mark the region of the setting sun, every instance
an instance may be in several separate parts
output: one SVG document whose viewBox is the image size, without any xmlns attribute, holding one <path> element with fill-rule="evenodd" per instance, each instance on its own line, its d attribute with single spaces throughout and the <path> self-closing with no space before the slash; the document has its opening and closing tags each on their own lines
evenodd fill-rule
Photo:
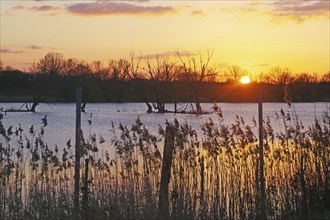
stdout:
<svg viewBox="0 0 330 220">
<path fill-rule="evenodd" d="M 251 81 L 249 77 L 247 76 L 243 76 L 240 80 L 241 83 L 244 84 L 249 84 Z"/>
<path fill-rule="evenodd" d="M 210 61 L 210 66 L 214 65 L 220 68 L 237 65 L 257 75 L 262 72 L 266 73 L 273 67 L 278 66 L 289 67 L 294 72 L 309 72 L 321 74 L 326 73 L 329 69 L 329 1 L 320 0 L 308 1 L 283 1 L 279 0 L 267 1 L 262 0 L 230 1 L 123 1 L 119 0 L 105 1 L 94 0 L 84 1 L 70 1 L 62 0 L 52 1 L 0 0 L 0 14 L 1 18 L 0 33 L 0 49 L 2 66 L 11 66 L 20 70 L 29 69 L 33 62 L 49 52 L 56 52 L 61 53 L 66 57 L 75 58 L 89 62 L 97 60 L 105 62 L 112 59 L 130 59 L 131 52 L 144 57 L 154 58 L 158 54 L 164 54 L 176 58 L 176 51 L 183 51 L 190 55 L 198 55 L 201 48 L 214 50 L 214 55 Z"/>
</svg>

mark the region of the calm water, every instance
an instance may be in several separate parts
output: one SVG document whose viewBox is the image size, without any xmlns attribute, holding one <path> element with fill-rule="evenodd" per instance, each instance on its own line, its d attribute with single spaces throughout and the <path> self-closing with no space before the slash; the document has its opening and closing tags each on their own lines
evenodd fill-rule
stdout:
<svg viewBox="0 0 330 220">
<path fill-rule="evenodd" d="M 153 133 L 157 133 L 159 125 L 164 127 L 166 119 L 172 121 L 175 117 L 181 122 L 186 121 L 200 133 L 200 126 L 203 122 L 211 118 L 218 123 L 217 115 L 213 113 L 200 116 L 184 114 L 146 114 L 146 105 L 143 103 L 132 103 L 112 104 L 103 103 L 101 104 L 87 104 L 86 109 L 86 113 L 82 113 L 82 127 L 85 137 L 90 133 L 95 133 L 98 138 L 101 134 L 105 139 L 108 146 L 111 135 L 111 120 L 117 128 L 120 122 L 130 127 L 134 122 L 137 117 L 140 117 L 143 124 Z M 42 126 L 41 119 L 47 114 L 48 124 L 46 128 L 45 139 L 49 146 L 53 146 L 56 144 L 60 147 L 65 145 L 70 138 L 74 144 L 75 120 L 75 103 L 65 104 L 57 104 L 41 104 L 37 109 L 37 113 L 20 112 L 8 113 L 4 116 L 3 122 L 6 128 L 12 125 L 17 128 L 20 123 L 27 134 L 29 129 L 33 124 L 36 130 Z M 234 122 L 236 115 L 242 116 L 247 124 L 253 125 L 252 121 L 253 117 L 257 119 L 257 115 L 258 107 L 256 103 L 242 103 L 236 104 L 230 103 L 218 103 L 222 110 L 224 119 L 223 123 L 229 125 Z M 314 122 L 315 117 L 320 120 L 324 112 L 329 110 L 329 103 L 295 103 L 294 107 L 299 118 L 306 127 Z M 276 132 L 283 130 L 283 126 L 276 120 L 276 112 L 279 112 L 282 107 L 285 112 L 292 112 L 292 108 L 290 108 L 284 103 L 263 103 L 264 114 L 264 118 L 269 117 Z M 22 103 L 0 103 L 0 108 L 8 109 L 9 108 L 18 108 L 22 106 Z M 211 111 L 213 104 L 203 103 L 202 108 L 206 111 Z M 92 114 L 92 125 L 88 126 L 88 121 Z M 172 104 L 168 104 L 168 109 L 174 108 Z"/>
</svg>

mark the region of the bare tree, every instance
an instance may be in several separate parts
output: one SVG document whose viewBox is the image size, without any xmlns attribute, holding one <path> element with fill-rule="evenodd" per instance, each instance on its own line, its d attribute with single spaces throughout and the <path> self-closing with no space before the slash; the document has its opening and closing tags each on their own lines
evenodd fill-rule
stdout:
<svg viewBox="0 0 330 220">
<path fill-rule="evenodd" d="M 72 89 L 75 85 L 74 84 L 74 78 L 78 76 L 80 74 L 78 71 L 78 67 L 80 62 L 75 58 L 64 59 L 62 70 L 60 71 L 58 79 L 62 82 L 58 83 L 58 87 L 60 91 L 62 96 L 66 101 L 73 100 L 74 93 Z"/>
<path fill-rule="evenodd" d="M 330 83 L 330 71 L 328 71 L 328 72 L 324 74 L 321 78 L 321 82 Z"/>
<path fill-rule="evenodd" d="M 228 73 L 226 74 L 227 78 L 227 81 L 232 81 L 236 83 L 240 80 L 241 77 L 246 75 L 249 73 L 244 69 L 242 68 L 237 65 L 232 65 L 232 66 L 228 68 Z"/>
<path fill-rule="evenodd" d="M 314 74 L 305 73 L 301 73 L 299 74 L 295 77 L 293 81 L 296 83 L 316 83 L 320 80 L 318 80 L 318 75 L 314 73 Z"/>
<path fill-rule="evenodd" d="M 102 79 L 106 78 L 107 75 L 109 75 L 109 71 L 107 67 L 105 66 L 104 65 L 102 62 L 97 60 L 98 61 L 94 61 L 90 64 L 90 68 L 95 77 L 96 77 L 102 80 Z"/>
<path fill-rule="evenodd" d="M 142 59 L 140 55 L 140 57 L 136 57 L 134 53 L 131 53 L 130 56 L 130 61 L 125 67 L 124 65 L 125 71 L 125 72 L 128 76 L 129 79 L 143 79 L 144 77 L 144 76 L 141 70 L 140 64 Z"/>
<path fill-rule="evenodd" d="M 216 76 L 217 72 L 216 68 L 210 66 L 210 60 L 212 59 L 214 51 L 207 50 L 205 58 L 200 51 L 198 54 L 198 60 L 194 57 L 187 55 L 185 59 L 182 54 L 179 52 L 176 53 L 181 63 L 181 78 L 186 80 L 190 82 L 191 97 L 195 104 L 196 110 L 192 105 L 192 111 L 198 114 L 202 114 L 202 109 L 200 103 L 200 98 L 199 94 L 201 83 L 207 80 L 208 78 Z"/>
<path fill-rule="evenodd" d="M 3 69 L 6 71 L 13 71 L 14 69 L 12 66 L 8 65 Z"/>
<path fill-rule="evenodd" d="M 64 65 L 65 61 L 63 54 L 59 53 L 55 53 L 53 52 L 45 55 L 36 65 L 38 71 L 43 73 L 44 74 L 52 77 L 55 76 L 60 75 L 63 70 Z"/>
<path fill-rule="evenodd" d="M 44 72 L 40 71 L 39 67 L 38 69 L 38 64 L 34 63 L 33 63 L 29 69 L 31 75 L 30 80 L 30 84 L 32 91 L 33 97 L 32 104 L 26 104 L 26 108 L 28 111 L 35 112 L 37 107 L 49 88 L 50 82 L 50 77 Z"/>
<path fill-rule="evenodd" d="M 169 57 L 162 55 L 157 55 L 154 62 L 147 58 L 147 78 L 153 82 L 153 90 L 155 98 L 155 102 L 152 103 L 154 109 L 161 113 L 165 112 L 169 112 L 165 107 L 165 99 L 168 98 L 172 94 L 168 94 L 170 90 L 176 94 L 175 85 L 170 89 L 166 87 L 169 86 L 169 82 L 175 80 L 176 76 L 175 62 L 171 61 Z M 175 112 L 176 110 L 176 100 L 175 102 Z M 174 96 L 174 100 L 176 99 Z"/>
<path fill-rule="evenodd" d="M 127 82 L 131 88 L 133 88 L 136 93 L 140 96 L 143 101 L 147 106 L 147 113 L 149 113 L 153 112 L 152 109 L 152 105 L 150 104 L 150 100 L 148 100 L 146 92 L 145 93 L 146 88 L 142 87 L 141 83 L 134 83 L 137 81 L 143 80 L 145 79 L 145 75 L 143 72 L 143 68 L 140 67 L 142 57 L 136 57 L 134 53 L 130 53 L 130 60 L 127 62 L 122 62 L 120 63 L 124 76 L 125 79 L 127 79 Z"/>
<path fill-rule="evenodd" d="M 99 84 L 104 97 L 106 101 L 111 101 L 114 97 L 117 102 L 120 102 L 124 93 L 125 89 L 126 82 L 129 76 L 129 74 L 125 72 L 129 70 L 129 61 L 123 59 L 117 60 L 109 60 L 107 66 L 99 66 L 98 64 L 96 69 L 94 64 L 94 71 L 93 69 L 94 74 L 98 75 Z"/>
<path fill-rule="evenodd" d="M 79 61 L 75 58 L 70 58 L 66 60 L 65 60 L 63 64 L 63 68 L 61 72 L 60 73 L 61 75 L 68 76 L 76 76 L 80 73 L 77 72 L 77 68 L 79 64 Z"/>
<path fill-rule="evenodd" d="M 128 75 L 125 71 L 127 70 L 130 62 L 124 59 L 119 59 L 121 60 L 109 60 L 107 70 L 107 75 L 103 77 L 105 78 L 103 79 L 121 80 L 126 80 L 128 79 Z"/>
<path fill-rule="evenodd" d="M 85 112 L 86 105 L 88 100 L 92 93 L 95 87 L 97 86 L 95 82 L 97 77 L 93 74 L 92 68 L 90 64 L 84 61 L 80 61 L 77 66 L 75 70 L 79 73 L 76 78 L 76 87 L 81 87 L 82 89 L 82 102 L 81 111 L 84 112 Z"/>
<path fill-rule="evenodd" d="M 62 72 L 64 64 L 64 58 L 62 54 L 58 53 L 48 53 L 41 59 L 37 63 L 33 63 L 29 69 L 31 76 L 30 80 L 31 88 L 33 92 L 33 100 L 31 105 L 26 104 L 26 108 L 30 111 L 35 112 L 37 106 L 40 102 L 42 98 L 47 99 L 47 95 L 46 93 L 49 89 L 51 85 L 54 86 L 55 80 L 58 75 Z"/>
<path fill-rule="evenodd" d="M 216 69 L 209 66 L 211 60 L 213 56 L 214 51 L 207 50 L 206 54 L 207 52 L 206 59 L 200 51 L 198 54 L 198 60 L 194 57 L 188 54 L 186 55 L 179 53 L 181 52 L 176 52 L 177 55 L 182 65 L 181 67 L 183 72 L 184 77 L 186 80 L 193 81 L 197 81 L 201 82 L 210 77 L 211 77 L 215 76 L 217 72 Z M 186 59 L 183 59 L 185 55 Z"/>
<path fill-rule="evenodd" d="M 260 83 L 265 83 L 266 79 L 264 78 L 266 78 L 266 74 L 263 72 L 259 72 L 261 73 L 258 73 L 256 77 L 255 77 L 257 82 Z"/>
<path fill-rule="evenodd" d="M 291 69 L 287 67 L 282 68 L 282 67 L 277 66 L 277 67 L 272 68 L 265 77 L 265 81 L 268 83 L 275 84 L 289 84 L 293 82 L 294 80 Z"/>
</svg>

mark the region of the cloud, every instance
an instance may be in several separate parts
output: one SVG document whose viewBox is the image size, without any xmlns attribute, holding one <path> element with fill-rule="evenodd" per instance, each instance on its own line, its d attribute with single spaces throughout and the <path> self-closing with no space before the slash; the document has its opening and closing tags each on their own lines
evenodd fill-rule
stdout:
<svg viewBox="0 0 330 220">
<path fill-rule="evenodd" d="M 127 0 L 125 1 L 132 2 L 148 2 L 151 0 Z M 105 1 L 106 1 L 108 0 L 103 0 Z M 101 1 L 102 1 L 102 0 L 98 0 Z M 122 0 L 124 1 L 126 0 Z"/>
<path fill-rule="evenodd" d="M 115 15 L 162 15 L 170 13 L 174 13 L 177 11 L 173 7 L 155 6 L 140 6 L 132 4 L 115 2 L 109 1 L 98 1 L 91 3 L 81 3 L 73 4 L 67 7 L 67 10 L 71 13 L 84 16 L 110 15 L 108 16 Z"/>
<path fill-rule="evenodd" d="M 202 10 L 196 10 L 192 12 L 191 15 L 193 17 L 204 17 L 205 15 Z"/>
<path fill-rule="evenodd" d="M 7 54 L 15 54 L 22 53 L 25 51 L 18 51 L 6 48 L 0 48 L 0 53 Z"/>
<path fill-rule="evenodd" d="M 11 8 L 11 9 L 7 11 L 5 15 L 13 15 L 12 12 L 16 12 L 25 10 L 29 11 L 38 12 L 44 13 L 42 15 L 50 16 L 57 15 L 62 9 L 61 7 L 48 5 L 35 6 L 31 7 L 27 7 L 20 5 L 18 5 Z M 42 0 L 38 0 L 40 1 Z"/>
<path fill-rule="evenodd" d="M 224 62 L 220 63 L 217 65 L 220 67 L 231 67 L 233 64 L 228 63 Z"/>
<path fill-rule="evenodd" d="M 26 9 L 27 8 L 21 5 L 16 5 L 18 6 L 11 7 L 11 8 L 7 10 L 2 13 L 1 12 L 1 16 L 11 16 L 16 12 L 21 11 Z"/>
<path fill-rule="evenodd" d="M 307 20 L 314 19 L 329 19 L 330 0 L 315 0 L 311 1 L 293 0 L 279 0 L 271 1 L 255 0 L 257 1 L 249 2 L 239 7 L 226 7 L 219 10 L 224 13 L 233 13 L 254 14 L 261 15 L 269 17 L 272 22 L 276 23 L 280 23 L 288 21 L 292 21 L 297 23 L 301 23 Z"/>
<path fill-rule="evenodd" d="M 276 21 L 276 19 L 287 19 L 292 20 L 298 22 L 302 22 L 311 18 L 328 18 L 329 20 L 329 15 L 330 1 L 326 0 L 316 1 L 299 1 L 286 0 L 282 1 L 278 1 L 270 3 L 272 10 L 267 13 L 273 18 L 273 21 Z"/>
<path fill-rule="evenodd" d="M 17 6 L 12 7 L 12 10 L 16 11 L 25 9 L 25 7 L 21 5 L 17 5 Z"/>
<path fill-rule="evenodd" d="M 56 7 L 48 5 L 44 5 L 40 6 L 36 6 L 29 8 L 29 10 L 36 11 L 55 11 L 61 9 L 60 7 Z"/>
<path fill-rule="evenodd" d="M 31 45 L 24 48 L 26 48 L 34 50 L 42 49 L 42 47 L 34 45 L 34 44 Z"/>
<path fill-rule="evenodd" d="M 266 67 L 271 65 L 269 64 L 256 64 L 252 66 L 256 67 Z"/>
<path fill-rule="evenodd" d="M 152 54 L 143 55 L 138 57 L 140 59 L 154 59 L 166 57 L 179 57 L 180 54 L 181 57 L 185 57 L 196 56 L 197 54 L 197 53 L 190 51 L 185 51 L 173 52 L 169 51 L 167 52 Z M 179 52 L 179 55 L 178 54 Z"/>
</svg>

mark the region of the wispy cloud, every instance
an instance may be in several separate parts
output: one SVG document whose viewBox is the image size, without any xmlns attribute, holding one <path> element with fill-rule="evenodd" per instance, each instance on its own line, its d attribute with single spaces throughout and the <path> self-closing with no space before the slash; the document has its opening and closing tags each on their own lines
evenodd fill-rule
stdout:
<svg viewBox="0 0 330 220">
<path fill-rule="evenodd" d="M 150 0 L 123 0 L 121 1 L 134 2 L 150 2 Z M 102 1 L 106 1 L 108 0 L 104 0 Z M 98 0 L 101 1 L 103 0 Z M 114 0 L 114 1 L 115 1 L 116 0 Z M 118 1 L 119 0 L 117 0 L 117 1 Z"/>
<path fill-rule="evenodd" d="M 27 7 L 25 7 L 21 5 L 17 5 L 17 6 L 12 7 L 12 10 L 17 11 L 25 9 Z"/>
<path fill-rule="evenodd" d="M 244 5 L 240 7 L 227 7 L 221 9 L 221 12 L 228 13 L 238 13 L 236 12 L 263 15 L 269 17 L 271 22 L 282 23 L 288 21 L 292 21 L 297 23 L 301 23 L 307 20 L 314 19 L 329 19 L 330 13 L 329 15 L 330 1 L 328 0 L 315 0 L 311 1 L 293 0 L 282 0 L 270 1 L 256 0 Z"/>
<path fill-rule="evenodd" d="M 50 16 L 57 15 L 64 9 L 62 8 L 57 6 L 45 5 L 36 6 L 30 7 L 19 5 L 13 7 L 5 13 L 7 14 L 5 15 L 12 15 L 13 12 L 25 11 L 29 11 L 38 12 L 42 13 L 42 15 Z"/>
<path fill-rule="evenodd" d="M 25 52 L 21 50 L 17 51 L 19 50 L 14 50 L 7 48 L 0 48 L 0 53 L 7 54 L 15 54 L 22 53 Z"/>
<path fill-rule="evenodd" d="M 17 6 L 12 7 L 9 9 L 3 12 L 1 12 L 1 16 L 11 16 L 16 12 L 22 11 L 26 9 L 27 8 L 21 5 L 17 5 Z"/>
<path fill-rule="evenodd" d="M 271 65 L 269 64 L 256 64 L 252 66 L 256 67 L 266 67 Z"/>
<path fill-rule="evenodd" d="M 152 15 L 154 16 L 167 14 L 171 13 L 175 13 L 177 11 L 173 7 L 167 6 L 145 6 L 132 4 L 123 2 L 103 1 L 99 1 L 91 3 L 79 3 L 70 5 L 66 9 L 71 13 L 84 16 L 92 16 L 109 15 L 107 16 L 116 15 Z"/>
<path fill-rule="evenodd" d="M 36 6 L 29 8 L 29 10 L 36 11 L 43 11 L 41 12 L 48 11 L 54 11 L 62 9 L 59 7 L 57 7 L 49 5 L 43 5 L 41 6 Z"/>
<path fill-rule="evenodd" d="M 30 44 L 32 45 L 24 46 L 15 46 L 13 47 L 17 49 L 15 49 L 6 47 L 7 48 L 0 48 L 0 53 L 7 54 L 15 54 L 24 53 L 25 51 L 21 49 L 25 49 L 36 50 L 43 49 L 43 47 L 35 45 L 36 44 Z"/>
<path fill-rule="evenodd" d="M 41 49 L 44 47 L 34 45 L 34 44 L 27 46 L 24 48 L 35 50 Z"/>
<path fill-rule="evenodd" d="M 270 5 L 273 10 L 268 12 L 268 14 L 272 17 L 275 22 L 277 18 L 278 19 L 287 19 L 292 20 L 298 22 L 302 22 L 311 18 L 328 18 L 329 20 L 329 15 L 330 1 L 326 0 L 318 1 L 292 1 L 286 0 L 284 1 L 278 1 L 270 3 Z"/>
<path fill-rule="evenodd" d="M 203 11 L 201 10 L 194 10 L 191 14 L 192 17 L 204 17 L 205 15 Z"/>
<path fill-rule="evenodd" d="M 223 63 L 219 63 L 218 66 L 223 68 L 226 67 L 224 68 L 229 67 L 230 67 L 234 64 L 232 64 L 225 62 L 221 62 Z"/>
<path fill-rule="evenodd" d="M 166 57 L 166 58 L 171 57 L 180 57 L 178 56 L 185 57 L 196 56 L 198 53 L 191 51 L 185 51 L 173 52 L 169 51 L 167 52 L 152 54 L 142 55 L 137 58 L 142 59 L 154 59 Z"/>
</svg>

